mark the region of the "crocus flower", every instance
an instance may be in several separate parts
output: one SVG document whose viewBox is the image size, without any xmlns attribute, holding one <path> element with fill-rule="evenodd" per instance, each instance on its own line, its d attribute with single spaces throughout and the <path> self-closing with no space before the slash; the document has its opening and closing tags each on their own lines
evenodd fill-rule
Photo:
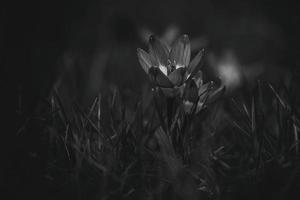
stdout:
<svg viewBox="0 0 300 200">
<path fill-rule="evenodd" d="M 165 43 L 161 41 L 154 36 L 150 36 L 149 41 L 149 53 L 141 49 L 137 49 L 138 58 L 141 65 L 144 70 L 149 76 L 151 81 L 157 86 L 162 89 L 163 93 L 167 96 L 173 96 L 177 95 L 184 85 L 186 81 L 193 73 L 196 67 L 199 63 L 201 59 L 203 54 L 203 50 L 200 51 L 190 63 L 191 52 L 191 48 L 189 39 L 187 35 L 183 35 L 177 39 L 174 43 L 171 48 Z"/>
<path fill-rule="evenodd" d="M 201 71 L 198 71 L 196 75 L 186 84 L 184 91 L 183 99 L 183 103 L 184 109 L 186 113 L 191 113 L 195 108 L 195 113 L 197 113 L 203 109 L 206 108 L 207 104 L 214 102 L 214 101 L 222 95 L 226 87 L 222 86 L 218 87 L 215 83 L 211 81 L 204 84 L 203 82 L 202 73 Z"/>
</svg>

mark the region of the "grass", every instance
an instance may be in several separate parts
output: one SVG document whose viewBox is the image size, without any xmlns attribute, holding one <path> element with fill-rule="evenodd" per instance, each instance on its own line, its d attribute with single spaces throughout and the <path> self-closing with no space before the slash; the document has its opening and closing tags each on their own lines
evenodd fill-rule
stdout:
<svg viewBox="0 0 300 200">
<path fill-rule="evenodd" d="M 103 92 L 96 97 L 90 107 L 84 109 L 75 103 L 71 104 L 62 100 L 59 93 L 54 90 L 47 101 L 43 103 L 37 118 L 31 120 L 40 127 L 44 152 L 37 155 L 43 158 L 45 164 L 40 176 L 53 198 L 76 199 L 225 199 L 291 199 L 296 192 L 295 183 L 299 181 L 299 116 L 297 104 L 291 98 L 287 88 L 274 88 L 271 84 L 264 82 L 258 82 L 254 90 L 238 94 L 231 98 L 221 98 L 198 113 L 185 114 L 178 99 L 164 99 L 159 92 L 146 90 L 142 98 L 130 100 L 126 99 L 121 92 L 114 88 Z"/>
</svg>

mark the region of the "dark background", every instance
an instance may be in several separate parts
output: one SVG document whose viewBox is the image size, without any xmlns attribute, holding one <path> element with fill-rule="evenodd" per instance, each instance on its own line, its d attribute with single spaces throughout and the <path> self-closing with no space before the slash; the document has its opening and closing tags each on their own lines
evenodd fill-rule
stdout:
<svg viewBox="0 0 300 200">
<path fill-rule="evenodd" d="M 117 1 L 30 1 L 2 1 L 1 6 L 1 66 L 1 86 L 9 98 L 16 101 L 18 89 L 22 88 L 25 102 L 32 108 L 37 98 L 47 94 L 59 72 L 59 60 L 67 49 L 80 49 L 80 53 L 87 57 L 97 49 L 109 46 L 120 46 L 129 45 L 134 51 L 140 42 L 138 38 L 138 32 L 140 27 L 149 27 L 153 32 L 161 34 L 169 24 L 175 24 L 180 28 L 182 33 L 188 33 L 191 37 L 203 34 L 207 35 L 213 48 L 218 49 L 226 47 L 234 47 L 245 61 L 258 58 L 272 60 L 288 67 L 296 67 L 299 53 L 299 17 L 297 4 L 289 1 L 207 1 Z M 261 36 L 253 27 L 260 22 L 262 26 Z M 13 108 L 13 101 L 11 106 L 4 106 L 8 108 Z"/>
<path fill-rule="evenodd" d="M 47 97 L 53 85 L 61 74 L 65 74 L 64 57 L 68 51 L 81 58 L 82 62 L 89 66 L 96 55 L 108 54 L 107 68 L 99 72 L 100 82 L 106 82 L 113 83 L 120 87 L 140 90 L 138 82 L 147 79 L 138 65 L 135 53 L 137 47 L 145 46 L 139 35 L 140 28 L 146 27 L 158 34 L 162 34 L 171 23 L 179 27 L 181 33 L 187 33 L 194 39 L 199 35 L 205 35 L 209 42 L 209 49 L 217 54 L 227 48 L 234 49 L 238 57 L 242 63 L 262 62 L 267 66 L 271 66 L 270 75 L 275 75 L 272 66 L 278 66 L 282 69 L 292 70 L 295 74 L 299 66 L 300 46 L 299 48 L 300 22 L 299 10 L 296 2 L 286 1 L 255 1 L 251 0 L 243 1 L 238 0 L 222 1 L 209 0 L 179 1 L 172 0 L 162 1 L 157 0 L 147 1 L 136 0 L 132 1 L 88 1 L 70 0 L 30 1 L 0 1 L 0 52 L 1 80 L 0 84 L 1 94 L 2 136 L 3 157 L 8 160 L 2 175 L 6 174 L 15 162 L 11 161 L 19 150 L 15 141 L 16 133 L 26 118 L 32 115 L 38 101 Z M 90 77 L 84 75 L 77 77 L 82 84 L 76 85 L 74 90 L 85 91 L 92 86 L 85 82 Z M 22 98 L 22 118 L 17 111 L 20 105 L 20 98 Z M 83 103 L 82 93 L 78 92 L 76 96 Z M 78 74 L 84 74 L 85 69 L 80 68 Z"/>
</svg>

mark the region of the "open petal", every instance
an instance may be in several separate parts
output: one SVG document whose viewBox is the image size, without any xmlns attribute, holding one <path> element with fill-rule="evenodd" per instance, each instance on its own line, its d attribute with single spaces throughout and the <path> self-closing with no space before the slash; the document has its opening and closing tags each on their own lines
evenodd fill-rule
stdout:
<svg viewBox="0 0 300 200">
<path fill-rule="evenodd" d="M 188 67 L 187 73 L 190 74 L 198 70 L 195 70 L 199 64 L 202 59 L 202 58 L 204 54 L 204 49 L 200 50 L 197 54 L 192 60 Z"/>
<path fill-rule="evenodd" d="M 152 81 L 156 84 L 161 87 L 165 87 L 168 88 L 173 87 L 173 84 L 172 83 L 168 78 L 160 69 L 155 67 L 151 67 L 149 70 L 149 75 Z"/>
<path fill-rule="evenodd" d="M 190 61 L 191 48 L 189 39 L 187 35 L 184 35 L 182 36 L 176 40 L 172 47 L 170 54 L 170 58 L 169 58 L 172 64 L 176 64 L 176 68 L 183 67 L 187 67 Z"/>
<path fill-rule="evenodd" d="M 167 46 L 154 36 L 152 34 L 149 39 L 149 52 L 152 56 L 156 58 L 159 64 L 160 65 L 167 66 L 168 62 L 168 59 L 169 51 Z"/>
<path fill-rule="evenodd" d="M 150 68 L 150 67 L 154 66 L 154 65 L 151 58 L 149 54 L 143 50 L 139 48 L 138 47 L 137 52 L 139 62 L 146 73 L 148 73 L 148 71 Z"/>
<path fill-rule="evenodd" d="M 175 70 L 168 75 L 169 80 L 176 86 L 178 86 L 182 84 L 184 75 L 186 70 L 184 69 L 186 68 L 179 68 Z"/>
</svg>

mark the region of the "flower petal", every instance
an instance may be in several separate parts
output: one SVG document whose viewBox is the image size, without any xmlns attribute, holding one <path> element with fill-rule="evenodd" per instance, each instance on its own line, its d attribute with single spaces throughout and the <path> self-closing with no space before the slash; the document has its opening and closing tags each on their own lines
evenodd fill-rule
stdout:
<svg viewBox="0 0 300 200">
<path fill-rule="evenodd" d="M 188 67 L 187 73 L 190 74 L 194 72 L 200 61 L 201 61 L 204 54 L 204 49 L 200 50 L 197 54 L 192 60 Z"/>
<path fill-rule="evenodd" d="M 194 105 L 194 103 L 187 100 L 183 101 L 183 107 L 185 112 L 187 113 L 191 113 L 192 109 Z"/>
<path fill-rule="evenodd" d="M 149 54 L 142 49 L 138 48 L 137 51 L 138 58 L 139 62 L 146 73 L 148 73 L 148 71 L 150 67 L 154 66 L 154 65 L 151 58 Z"/>
<path fill-rule="evenodd" d="M 214 102 L 224 94 L 225 90 L 225 86 L 223 86 L 216 88 L 212 89 L 212 90 L 208 95 L 207 103 L 212 103 Z"/>
<path fill-rule="evenodd" d="M 210 91 L 211 91 L 213 83 L 212 81 L 207 83 L 206 83 L 201 86 L 198 91 L 198 95 L 199 95 L 201 103 L 202 102 L 206 100 L 204 99 L 206 99 L 209 92 Z"/>
<path fill-rule="evenodd" d="M 173 84 L 172 83 L 168 78 L 159 68 L 155 67 L 151 67 L 148 72 L 149 72 L 149 74 L 151 81 L 152 81 L 156 84 L 161 87 L 165 87 L 168 88 L 173 87 Z"/>
<path fill-rule="evenodd" d="M 184 69 L 186 68 L 179 68 L 175 70 L 168 75 L 169 80 L 174 84 L 172 85 L 178 86 L 182 84 L 184 75 L 186 70 Z"/>
<path fill-rule="evenodd" d="M 169 51 L 167 46 L 154 36 L 152 34 L 149 39 L 149 52 L 153 57 L 157 59 L 159 65 L 167 66 L 168 62 L 168 59 Z"/>
<path fill-rule="evenodd" d="M 180 89 L 178 88 L 164 88 L 162 87 L 160 88 L 165 96 L 169 97 L 173 97 L 177 96 L 180 92 Z"/>
<path fill-rule="evenodd" d="M 189 39 L 187 35 L 184 35 L 182 36 L 176 40 L 172 47 L 170 54 L 170 60 L 172 64 L 176 64 L 176 68 L 181 67 L 187 67 L 190 61 L 191 48 Z"/>
<path fill-rule="evenodd" d="M 159 64 L 159 68 L 167 77 L 168 73 L 168 70 L 166 66 L 160 65 Z"/>
<path fill-rule="evenodd" d="M 198 101 L 197 108 L 196 109 L 196 113 L 197 113 L 203 109 L 206 108 L 206 104 L 205 106 L 204 102 Z"/>
<path fill-rule="evenodd" d="M 192 79 L 195 83 L 198 89 L 199 88 L 202 86 L 203 82 L 203 76 L 202 71 L 199 70 L 193 77 Z"/>
<path fill-rule="evenodd" d="M 184 99 L 192 102 L 196 102 L 199 96 L 198 89 L 198 88 L 195 82 L 191 80 L 191 81 L 188 82 L 185 88 L 185 90 Z"/>
</svg>

